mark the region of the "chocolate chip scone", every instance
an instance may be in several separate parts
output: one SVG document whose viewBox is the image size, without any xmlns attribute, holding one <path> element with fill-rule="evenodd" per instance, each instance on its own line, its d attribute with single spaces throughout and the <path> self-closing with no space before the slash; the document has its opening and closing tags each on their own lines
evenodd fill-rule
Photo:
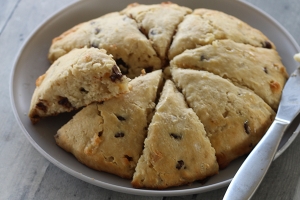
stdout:
<svg viewBox="0 0 300 200">
<path fill-rule="evenodd" d="M 192 12 L 191 8 L 187 8 L 170 2 L 164 2 L 160 4 L 146 5 L 136 3 L 128 5 L 125 9 L 119 13 L 125 14 L 130 17 L 137 21 L 139 28 L 147 37 L 153 46 L 163 63 L 167 63 L 167 53 L 171 43 L 174 34 L 179 23 L 183 20 L 184 16 Z"/>
<path fill-rule="evenodd" d="M 274 119 L 280 99 L 282 90 L 287 79 L 287 73 L 273 43 L 261 32 L 238 19 L 222 12 L 201 8 L 193 10 L 168 2 L 159 4 L 145 5 L 134 3 L 119 12 L 110 13 L 75 26 L 54 39 L 49 50 L 48 58 L 53 64 L 46 73 L 37 80 L 37 88 L 33 96 L 29 115 L 33 123 L 43 117 L 53 115 L 86 106 L 58 131 L 54 138 L 60 147 L 73 154 L 80 162 L 94 169 L 111 173 L 124 178 L 132 179 L 132 187 L 139 188 L 162 189 L 187 184 L 216 174 L 220 168 L 224 168 L 233 160 L 251 151 L 262 137 Z M 160 100 L 157 98 L 164 87 Z M 163 88 L 163 79 L 172 79 L 167 80 Z M 134 79 L 130 81 L 126 76 Z"/>
<path fill-rule="evenodd" d="M 145 147 L 137 165 L 132 182 L 132 185 L 137 188 L 143 188 L 162 189 L 174 186 L 182 185 L 214 175 L 218 173 L 218 166 L 215 155 L 215 150 L 212 148 L 203 126 L 192 109 L 188 108 L 186 103 L 182 94 L 177 91 L 173 82 L 167 79 L 164 88 L 151 123 L 149 127 L 148 135 L 145 141 Z"/>
<path fill-rule="evenodd" d="M 182 23 L 180 23 L 169 51 L 169 58 L 170 60 L 187 49 L 193 49 L 197 47 L 206 45 L 211 43 L 216 40 L 229 39 L 239 43 L 249 44 L 256 47 L 261 47 L 271 49 L 275 49 L 275 45 L 260 31 L 250 26 L 244 22 L 232 16 L 222 12 L 213 10 L 206 9 L 200 8 L 202 9 L 197 9 L 191 14 L 186 16 Z"/>
<path fill-rule="evenodd" d="M 162 72 L 160 70 L 144 75 L 134 79 L 130 83 L 132 89 L 130 92 L 115 98 L 106 101 L 102 103 L 92 104 L 84 108 L 73 117 L 69 122 L 59 129 L 55 137 L 56 143 L 65 150 L 72 153 L 79 161 L 91 168 L 101 171 L 112 173 L 124 178 L 132 178 L 135 168 L 143 148 L 143 143 L 147 133 L 147 128 L 150 121 L 149 119 L 155 106 L 156 97 L 158 92 L 162 86 Z"/>
<path fill-rule="evenodd" d="M 61 56 L 75 48 L 92 47 L 101 48 L 106 50 L 108 54 L 112 54 L 123 74 L 127 75 L 128 77 L 133 78 L 140 75 L 143 68 L 148 72 L 159 69 L 162 67 L 161 61 L 151 44 L 144 34 L 140 32 L 136 21 L 125 15 L 114 12 L 78 25 L 67 31 L 58 37 L 54 38 L 50 48 L 48 57 L 50 61 L 54 61 Z"/>
<path fill-rule="evenodd" d="M 186 51 L 174 57 L 174 58 L 170 63 L 170 67 L 188 68 L 207 71 L 215 74 L 232 81 L 235 85 L 247 88 L 255 92 L 259 96 L 275 110 L 277 110 L 280 100 L 282 90 L 288 76 L 286 70 L 281 61 L 281 59 L 276 50 L 273 49 L 257 48 L 253 46 L 235 42 L 231 40 L 220 40 L 218 41 L 214 41 L 212 44 Z"/>
<path fill-rule="evenodd" d="M 96 48 L 84 48 L 80 49 L 75 49 L 66 55 L 61 57 L 51 65 L 49 69 L 36 80 L 36 88 L 33 94 L 30 107 L 29 114 L 30 119 L 34 123 L 38 122 L 41 118 L 71 111 L 87 105 L 93 102 L 100 102 L 106 100 L 124 93 L 129 92 L 128 84 L 129 80 L 124 76 L 123 76 L 115 62 L 110 55 L 107 55 L 105 50 L 100 50 Z"/>
<path fill-rule="evenodd" d="M 220 168 L 224 168 L 233 160 L 251 151 L 265 133 L 275 117 L 275 112 L 258 96 L 251 91 L 235 86 L 229 81 L 211 73 L 203 71 L 199 71 L 188 69 L 172 68 L 172 77 L 177 85 L 182 91 L 188 104 L 196 113 L 200 120 L 203 124 L 212 145 L 216 151 L 217 158 Z"/>
</svg>

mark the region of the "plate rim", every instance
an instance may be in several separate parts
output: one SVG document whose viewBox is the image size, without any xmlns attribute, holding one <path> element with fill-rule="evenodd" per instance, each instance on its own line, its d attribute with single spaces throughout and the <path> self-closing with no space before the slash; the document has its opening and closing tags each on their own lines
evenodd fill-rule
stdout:
<svg viewBox="0 0 300 200">
<path fill-rule="evenodd" d="M 67 4 L 55 12 L 50 15 L 44 20 L 35 27 L 28 36 L 26 40 L 19 49 L 14 60 L 13 65 L 9 79 L 9 94 L 10 102 L 14 116 L 17 122 L 23 133 L 35 149 L 45 157 L 49 161 L 56 166 L 61 169 L 65 172 L 81 180 L 89 183 L 109 190 L 131 194 L 135 195 L 152 196 L 177 196 L 193 194 L 206 192 L 218 189 L 227 186 L 231 182 L 232 178 L 215 184 L 213 185 L 203 186 L 200 188 L 195 188 L 171 190 L 155 190 L 141 189 L 129 188 L 108 183 L 98 180 L 96 180 L 74 170 L 56 160 L 56 159 L 47 153 L 31 136 L 24 126 L 21 120 L 18 112 L 16 106 L 14 90 L 14 82 L 15 72 L 18 65 L 19 60 L 24 50 L 28 45 L 37 33 L 41 30 L 56 17 L 57 17 L 65 11 L 70 8 L 74 6 L 80 6 L 80 4 L 84 4 L 88 1 L 82 1 L 78 0 Z M 250 3 L 243 0 L 239 0 L 235 3 L 240 3 L 252 10 L 263 16 L 271 22 L 283 32 L 291 42 L 300 53 L 300 49 L 299 45 L 290 33 L 278 22 L 270 15 L 254 5 Z M 292 143 L 299 133 L 299 131 L 293 133 L 289 139 L 277 152 L 275 156 L 274 160 L 278 158 L 290 145 Z"/>
</svg>

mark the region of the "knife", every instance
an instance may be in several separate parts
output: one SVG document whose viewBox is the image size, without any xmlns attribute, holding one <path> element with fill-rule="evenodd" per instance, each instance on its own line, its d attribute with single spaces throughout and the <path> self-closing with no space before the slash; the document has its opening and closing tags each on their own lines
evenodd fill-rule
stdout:
<svg viewBox="0 0 300 200">
<path fill-rule="evenodd" d="M 289 125 L 293 120 L 299 113 L 300 109 L 300 68 L 298 67 L 290 76 L 287 82 L 284 87 L 278 111 L 276 115 L 275 119 L 264 136 L 248 156 L 235 175 L 230 184 L 224 196 L 223 200 L 243 200 L 250 199 L 260 184 L 264 177 L 274 157 L 282 137 L 285 131 Z"/>
</svg>

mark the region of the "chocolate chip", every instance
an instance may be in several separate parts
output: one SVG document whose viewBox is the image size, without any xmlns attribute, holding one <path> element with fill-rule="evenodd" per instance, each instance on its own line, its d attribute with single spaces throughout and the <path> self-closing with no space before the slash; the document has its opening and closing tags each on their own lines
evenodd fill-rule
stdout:
<svg viewBox="0 0 300 200">
<path fill-rule="evenodd" d="M 98 137 L 101 137 L 103 133 L 103 131 L 99 131 L 101 132 L 98 132 Z"/>
<path fill-rule="evenodd" d="M 264 41 L 266 42 L 262 42 L 262 46 L 263 48 L 272 49 L 272 44 L 268 41 Z"/>
<path fill-rule="evenodd" d="M 115 116 L 119 119 L 117 120 L 123 121 L 127 120 L 123 117 L 118 115 Z"/>
<path fill-rule="evenodd" d="M 122 73 L 121 73 L 116 65 L 115 64 L 112 68 L 112 73 L 110 77 L 111 81 L 115 82 L 118 78 L 120 80 L 122 77 Z"/>
<path fill-rule="evenodd" d="M 203 55 L 200 56 L 200 61 L 209 60 Z"/>
<path fill-rule="evenodd" d="M 36 104 L 37 109 L 44 111 L 42 112 L 47 112 L 47 106 L 44 105 L 44 103 L 40 102 Z"/>
<path fill-rule="evenodd" d="M 82 86 L 80 89 L 80 92 L 87 94 L 88 92 L 89 91 L 85 90 Z"/>
<path fill-rule="evenodd" d="M 178 162 L 177 160 L 176 169 L 180 170 L 178 169 L 181 169 L 184 165 L 184 161 L 183 160 L 179 160 Z"/>
<path fill-rule="evenodd" d="M 156 29 L 151 29 L 149 33 L 151 34 L 149 35 L 156 35 L 157 34 L 155 30 Z"/>
<path fill-rule="evenodd" d="M 125 134 L 123 132 L 119 132 L 115 134 L 116 139 L 117 138 L 122 137 L 124 137 Z"/>
<path fill-rule="evenodd" d="M 268 74 L 268 70 L 265 66 L 263 69 L 263 71 L 267 74 Z"/>
<path fill-rule="evenodd" d="M 95 28 L 94 34 L 98 35 L 97 34 L 102 30 L 99 28 Z"/>
<path fill-rule="evenodd" d="M 98 48 L 98 44 L 94 43 L 93 44 L 92 42 L 91 47 Z"/>
<path fill-rule="evenodd" d="M 177 140 L 181 140 L 182 138 L 182 136 L 180 134 L 170 133 L 170 136 Z"/>
<path fill-rule="evenodd" d="M 133 161 L 133 158 L 127 155 L 123 156 L 129 161 Z"/>
<path fill-rule="evenodd" d="M 69 102 L 68 98 L 64 97 L 60 97 L 59 101 L 58 99 L 58 104 L 61 105 L 66 108 L 72 108 L 73 107 L 71 103 Z"/>
<path fill-rule="evenodd" d="M 244 129 L 247 134 L 250 134 L 251 130 L 249 126 L 249 122 L 247 121 L 245 121 L 244 124 Z"/>
<path fill-rule="evenodd" d="M 145 68 L 146 73 L 149 73 L 153 71 L 153 67 L 149 67 Z"/>
</svg>

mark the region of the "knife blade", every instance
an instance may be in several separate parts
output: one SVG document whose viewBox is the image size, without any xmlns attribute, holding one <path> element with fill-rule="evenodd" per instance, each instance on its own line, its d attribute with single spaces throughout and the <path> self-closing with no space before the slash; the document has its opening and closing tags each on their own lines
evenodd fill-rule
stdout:
<svg viewBox="0 0 300 200">
<path fill-rule="evenodd" d="M 224 196 L 223 200 L 239 200 L 250 199 L 253 195 L 263 179 L 274 157 L 282 137 L 285 131 L 289 125 L 299 113 L 300 109 L 300 68 L 297 68 L 290 76 L 287 82 L 284 87 L 278 111 L 276 115 L 275 119 L 264 136 L 248 156 L 241 166 L 232 180 Z"/>
</svg>

